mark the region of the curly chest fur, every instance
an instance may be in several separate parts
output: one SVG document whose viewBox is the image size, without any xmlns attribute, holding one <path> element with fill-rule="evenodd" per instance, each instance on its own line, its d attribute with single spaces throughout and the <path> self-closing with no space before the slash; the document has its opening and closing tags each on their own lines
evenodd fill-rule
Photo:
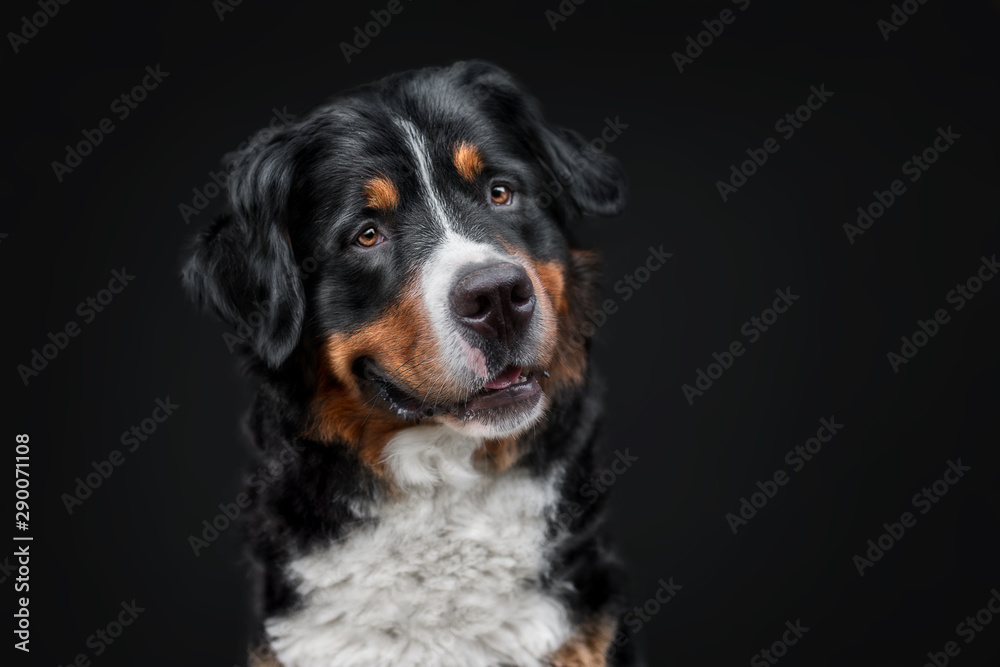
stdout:
<svg viewBox="0 0 1000 667">
<path fill-rule="evenodd" d="M 556 502 L 555 479 L 540 479 L 518 469 L 499 474 L 476 471 L 472 457 L 476 443 L 448 436 L 438 429 L 421 427 L 389 444 L 390 465 L 406 490 L 400 497 L 366 508 L 373 521 L 340 540 L 292 560 L 288 570 L 304 603 L 289 615 L 270 619 L 266 625 L 274 650 L 285 667 L 312 665 L 360 665 L 495 667 L 499 665 L 539 666 L 573 634 L 565 608 L 540 582 L 547 569 L 548 523 Z"/>
</svg>

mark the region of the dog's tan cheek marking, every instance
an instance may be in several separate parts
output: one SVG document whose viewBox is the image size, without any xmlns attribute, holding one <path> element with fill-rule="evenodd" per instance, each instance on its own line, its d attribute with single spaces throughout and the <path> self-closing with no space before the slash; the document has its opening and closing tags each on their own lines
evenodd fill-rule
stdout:
<svg viewBox="0 0 1000 667">
<path fill-rule="evenodd" d="M 395 185 L 388 177 L 381 175 L 377 175 L 367 180 L 364 189 L 365 200 L 368 206 L 380 211 L 392 211 L 399 205 L 399 195 L 398 190 Z"/>
<path fill-rule="evenodd" d="M 465 180 L 473 184 L 484 167 L 484 163 L 482 155 L 478 148 L 467 142 L 464 141 L 457 144 L 453 152 L 453 162 L 460 176 Z"/>
<path fill-rule="evenodd" d="M 606 667 L 608 650 L 611 644 L 616 625 L 613 620 L 607 619 L 591 623 L 580 628 L 580 632 L 564 644 L 549 660 L 551 667 Z"/>
<path fill-rule="evenodd" d="M 545 289 L 544 293 L 556 314 L 561 317 L 566 317 L 569 313 L 569 305 L 566 298 L 565 288 L 566 280 L 565 276 L 566 266 L 556 260 L 547 262 L 531 262 L 532 268 Z"/>
<path fill-rule="evenodd" d="M 433 349 L 421 350 L 421 343 L 430 344 L 430 323 L 419 296 L 413 286 L 407 286 L 398 300 L 381 316 L 373 322 L 348 333 L 334 333 L 327 338 L 325 348 L 328 365 L 337 379 L 346 386 L 357 389 L 356 380 L 352 371 L 355 361 L 362 356 L 372 356 L 386 372 L 393 374 L 393 378 L 412 387 L 417 387 L 422 379 L 423 359 L 417 359 L 418 355 L 433 354 Z"/>
<path fill-rule="evenodd" d="M 405 289 L 403 295 L 391 309 L 372 323 L 351 333 L 332 333 L 324 341 L 321 359 L 319 390 L 314 400 L 312 421 L 306 436 L 327 443 L 342 441 L 355 449 L 364 464 L 381 476 L 385 475 L 383 449 L 391 437 L 409 425 L 390 413 L 380 397 L 367 397 L 362 391 L 353 372 L 354 361 L 365 356 L 372 357 L 384 371 L 393 375 L 394 380 L 410 388 L 425 390 L 442 374 L 441 362 L 429 336 L 430 324 L 418 294 L 414 289 Z"/>
</svg>

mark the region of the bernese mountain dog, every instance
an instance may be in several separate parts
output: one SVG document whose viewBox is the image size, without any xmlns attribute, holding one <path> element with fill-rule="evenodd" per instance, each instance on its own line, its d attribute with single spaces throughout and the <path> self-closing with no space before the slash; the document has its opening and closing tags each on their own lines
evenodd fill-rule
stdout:
<svg viewBox="0 0 1000 667">
<path fill-rule="evenodd" d="M 572 223 L 582 215 L 615 216 L 624 207 L 626 178 L 617 160 L 543 118 L 539 104 L 505 71 L 486 62 L 462 63 L 401 73 L 339 95 L 274 132 L 263 131 L 244 149 L 228 156 L 228 209 L 195 239 L 182 274 L 189 292 L 236 328 L 243 360 L 258 389 L 246 423 L 271 481 L 255 486 L 246 525 L 260 601 L 251 664 L 293 667 L 497 667 L 501 666 L 598 667 L 635 664 L 634 650 L 620 626 L 624 580 L 604 522 L 607 495 L 580 494 L 606 462 L 597 443 L 601 388 L 588 363 L 592 305 L 597 295 L 599 266 L 595 253 L 573 247 Z"/>
</svg>

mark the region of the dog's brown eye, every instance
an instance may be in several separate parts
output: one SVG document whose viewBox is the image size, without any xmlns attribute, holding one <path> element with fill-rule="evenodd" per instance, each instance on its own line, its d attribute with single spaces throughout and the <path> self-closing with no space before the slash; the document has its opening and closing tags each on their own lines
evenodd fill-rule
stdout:
<svg viewBox="0 0 1000 667">
<path fill-rule="evenodd" d="M 364 247 L 371 247 L 386 240 L 374 227 L 369 227 L 359 234 L 355 242 Z"/>
<path fill-rule="evenodd" d="M 509 186 L 502 184 L 496 184 L 491 186 L 490 191 L 491 202 L 495 205 L 507 205 L 511 203 L 513 195 L 513 193 Z"/>
</svg>

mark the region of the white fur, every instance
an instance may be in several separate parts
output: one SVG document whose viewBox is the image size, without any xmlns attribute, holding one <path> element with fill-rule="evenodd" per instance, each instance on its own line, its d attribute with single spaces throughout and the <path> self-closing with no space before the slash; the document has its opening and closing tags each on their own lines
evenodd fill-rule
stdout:
<svg viewBox="0 0 1000 667">
<path fill-rule="evenodd" d="M 454 382 L 469 384 L 475 382 L 477 373 L 469 364 L 471 347 L 462 336 L 452 313 L 449 301 L 452 287 L 459 271 L 470 264 L 491 261 L 503 261 L 507 258 L 495 249 L 485 244 L 473 241 L 454 232 L 448 231 L 423 267 L 420 285 L 426 311 L 429 315 L 435 336 L 441 343 L 442 357 L 448 361 Z"/>
<path fill-rule="evenodd" d="M 269 620 L 266 627 L 277 656 L 286 667 L 495 667 L 502 664 L 541 667 L 544 657 L 559 648 L 572 634 L 566 611 L 555 599 L 537 590 L 536 584 L 546 567 L 546 518 L 554 511 L 556 479 L 540 480 L 519 469 L 499 474 L 477 470 L 472 455 L 480 443 L 442 426 L 419 426 L 404 431 L 387 445 L 388 463 L 404 490 L 404 495 L 375 508 L 378 524 L 349 535 L 346 539 L 297 558 L 289 568 L 305 601 L 304 607 L 286 616 Z"/>
<path fill-rule="evenodd" d="M 405 429 L 392 438 L 383 449 L 383 459 L 397 484 L 406 489 L 421 487 L 429 488 L 441 485 L 467 489 L 482 481 L 482 474 L 474 467 L 473 456 L 481 444 L 480 440 L 460 435 L 450 428 L 439 426 L 424 426 Z"/>
</svg>

